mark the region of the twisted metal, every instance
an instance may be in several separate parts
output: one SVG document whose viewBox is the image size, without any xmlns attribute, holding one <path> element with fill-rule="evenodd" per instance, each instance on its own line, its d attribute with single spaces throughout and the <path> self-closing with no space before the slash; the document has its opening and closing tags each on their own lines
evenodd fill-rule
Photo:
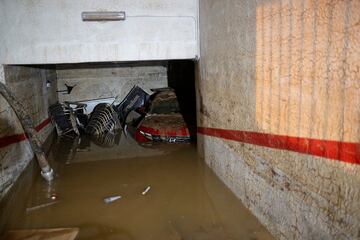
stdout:
<svg viewBox="0 0 360 240">
<path fill-rule="evenodd" d="M 90 117 L 89 123 L 88 124 L 85 130 L 86 133 L 90 135 L 100 135 L 106 133 L 112 132 L 118 129 L 120 129 L 120 124 L 117 113 L 115 111 L 112 106 L 106 103 L 99 103 L 94 109 Z"/>
</svg>

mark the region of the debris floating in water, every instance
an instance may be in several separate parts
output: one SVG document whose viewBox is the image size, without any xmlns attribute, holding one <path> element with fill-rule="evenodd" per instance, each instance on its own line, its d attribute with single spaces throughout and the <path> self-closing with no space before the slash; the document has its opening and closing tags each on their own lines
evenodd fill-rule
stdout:
<svg viewBox="0 0 360 240">
<path fill-rule="evenodd" d="M 117 196 L 112 196 L 104 198 L 104 202 L 107 204 L 111 203 L 122 198 L 121 197 L 120 195 L 115 195 Z"/>
<path fill-rule="evenodd" d="M 57 201 L 52 202 L 46 203 L 32 207 L 26 208 L 26 212 L 30 212 L 36 210 L 50 206 L 55 204 L 59 202 Z"/>
<path fill-rule="evenodd" d="M 53 200 L 57 200 L 58 199 L 58 195 L 56 193 L 52 193 L 54 194 L 51 194 L 50 199 Z"/>
<path fill-rule="evenodd" d="M 152 187 L 148 186 L 147 187 L 142 193 L 142 195 L 144 195 L 148 193 L 151 188 Z"/>
</svg>

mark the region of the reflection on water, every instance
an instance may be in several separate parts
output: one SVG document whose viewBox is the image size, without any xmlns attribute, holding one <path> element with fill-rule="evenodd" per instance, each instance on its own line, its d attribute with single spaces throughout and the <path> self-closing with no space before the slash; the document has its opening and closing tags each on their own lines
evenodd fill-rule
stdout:
<svg viewBox="0 0 360 240">
<path fill-rule="evenodd" d="M 115 146 L 115 145 L 119 145 L 120 140 L 121 136 L 121 132 L 117 134 L 118 133 L 112 132 L 107 132 L 107 133 L 99 135 L 96 135 L 92 136 L 92 139 L 94 143 L 98 145 L 98 146 L 111 148 Z"/>
<path fill-rule="evenodd" d="M 269 234 L 248 211 L 244 208 L 240 202 L 197 157 L 196 148 L 192 145 L 157 145 L 145 147 L 139 145 L 122 134 L 118 144 L 114 144 L 112 148 L 103 148 L 88 139 L 67 139 L 53 145 L 50 156 L 56 169 L 57 176 L 54 182 L 49 185 L 38 176 L 33 180 L 30 193 L 15 199 L 16 210 L 11 216 L 7 216 L 5 230 L 18 229 L 80 227 L 79 239 L 237 239 L 272 239 Z M 109 204 L 104 203 L 103 198 L 120 194 L 122 198 Z M 145 196 L 141 194 L 147 186 L 152 186 Z M 8 204 L 2 203 L 2 208 Z"/>
</svg>

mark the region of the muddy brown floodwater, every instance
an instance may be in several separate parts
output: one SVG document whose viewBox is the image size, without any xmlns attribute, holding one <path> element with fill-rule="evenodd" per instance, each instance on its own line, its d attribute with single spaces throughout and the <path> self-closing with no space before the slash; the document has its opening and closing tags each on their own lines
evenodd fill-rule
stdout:
<svg viewBox="0 0 360 240">
<path fill-rule="evenodd" d="M 50 186 L 34 171 L 34 177 L 23 175 L 9 195 L 1 204 L 0 220 L 2 233 L 10 230 L 77 227 L 80 229 L 78 239 L 170 239 L 176 240 L 185 239 L 240 239 L 263 240 L 272 239 L 271 235 L 241 203 L 236 197 L 197 156 L 196 146 L 191 144 L 179 145 L 169 145 L 159 144 L 151 146 L 140 146 L 125 134 L 109 140 L 69 139 L 55 141 L 50 150 L 49 157 L 56 171 L 56 178 Z M 104 198 L 118 195 L 122 198 L 108 204 L 104 203 Z M 141 194 L 149 185 L 150 187 L 145 195 Z"/>
</svg>

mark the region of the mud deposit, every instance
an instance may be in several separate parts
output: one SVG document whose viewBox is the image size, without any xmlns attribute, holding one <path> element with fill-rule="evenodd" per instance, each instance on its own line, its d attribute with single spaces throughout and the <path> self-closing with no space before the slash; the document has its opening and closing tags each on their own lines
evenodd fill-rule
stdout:
<svg viewBox="0 0 360 240">
<path fill-rule="evenodd" d="M 32 179 L 23 175 L 10 194 L 1 204 L 1 213 L 2 232 L 19 229 L 80 228 L 78 239 L 224 239 L 273 239 L 270 235 L 256 219 L 197 156 L 196 146 L 190 144 L 184 145 L 167 145 L 141 146 L 123 135 L 103 147 L 99 146 L 99 142 L 87 141 L 89 139 L 58 141 L 52 146 L 49 157 L 56 171 L 56 179 L 50 186 L 37 174 Z M 113 202 L 105 203 L 104 197 L 122 196 Z"/>
</svg>

